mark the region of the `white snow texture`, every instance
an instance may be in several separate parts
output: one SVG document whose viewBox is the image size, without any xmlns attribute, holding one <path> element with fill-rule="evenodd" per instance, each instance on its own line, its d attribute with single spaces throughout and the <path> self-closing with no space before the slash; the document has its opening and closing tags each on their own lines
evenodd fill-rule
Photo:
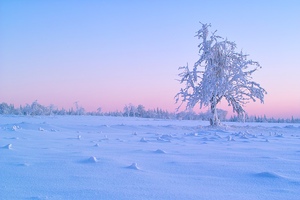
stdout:
<svg viewBox="0 0 300 200">
<path fill-rule="evenodd" d="M 241 200 L 266 199 L 279 200 L 284 199 L 295 200 L 300 198 L 300 124 L 228 123 L 220 127 L 214 127 L 206 126 L 209 122 L 176 120 L 164 120 L 137 118 L 92 116 L 56 116 L 40 117 L 18 116 L 0 116 L 0 191 L 0 199 L 8 199 L 140 199 L 195 199 L 207 200 L 220 199 Z"/>
</svg>

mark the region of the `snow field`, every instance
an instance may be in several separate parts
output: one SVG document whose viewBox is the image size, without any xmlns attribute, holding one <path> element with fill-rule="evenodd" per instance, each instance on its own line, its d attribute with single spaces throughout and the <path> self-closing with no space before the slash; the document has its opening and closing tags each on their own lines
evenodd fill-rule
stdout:
<svg viewBox="0 0 300 200">
<path fill-rule="evenodd" d="M 300 124 L 287 124 L 229 123 L 219 128 L 214 128 L 207 126 L 208 122 L 146 119 L 119 117 L 65 116 L 44 117 L 0 116 L 0 199 L 7 199 L 300 199 Z"/>
</svg>

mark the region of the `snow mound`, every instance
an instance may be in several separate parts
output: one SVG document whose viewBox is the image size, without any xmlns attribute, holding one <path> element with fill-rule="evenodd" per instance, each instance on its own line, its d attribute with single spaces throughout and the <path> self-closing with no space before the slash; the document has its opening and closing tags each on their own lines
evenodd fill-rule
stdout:
<svg viewBox="0 0 300 200">
<path fill-rule="evenodd" d="M 138 166 L 137 167 L 137 163 L 132 163 L 131 165 L 127 167 L 129 169 L 140 170 Z"/>
<path fill-rule="evenodd" d="M 5 149 L 12 149 L 12 144 L 8 144 L 3 147 Z"/>
<path fill-rule="evenodd" d="M 271 172 L 259 172 L 261 173 L 257 173 L 253 175 L 260 178 L 263 178 L 276 179 L 283 178 L 275 173 Z"/>
<path fill-rule="evenodd" d="M 245 135 L 241 135 L 240 138 L 241 139 L 248 139 L 248 137 L 244 134 Z"/>
<path fill-rule="evenodd" d="M 39 196 L 35 196 L 28 198 L 31 200 L 44 200 L 51 199 L 47 196 L 43 196 L 45 197 Z"/>
<path fill-rule="evenodd" d="M 10 138 L 5 138 L 5 139 L 18 140 L 20 138 L 18 137 L 8 137 Z"/>
<path fill-rule="evenodd" d="M 296 128 L 292 125 L 288 125 L 283 128 Z"/>
<path fill-rule="evenodd" d="M 235 141 L 231 136 L 227 136 L 227 141 Z"/>
<path fill-rule="evenodd" d="M 164 135 L 159 137 L 158 136 L 157 141 L 164 142 L 171 142 L 170 138 L 169 140 L 167 136 Z"/>
<path fill-rule="evenodd" d="M 28 163 L 22 163 L 17 166 L 26 167 L 30 166 L 30 164 Z"/>
<path fill-rule="evenodd" d="M 105 141 L 109 140 L 108 136 L 106 135 L 104 135 L 104 138 L 99 140 L 100 141 Z"/>
<path fill-rule="evenodd" d="M 15 124 L 12 128 L 12 131 L 16 131 L 16 130 L 20 129 L 20 127 L 16 125 Z"/>
<path fill-rule="evenodd" d="M 196 133 L 184 133 L 185 136 L 194 136 L 196 137 L 200 134 Z"/>
<path fill-rule="evenodd" d="M 275 137 L 282 138 L 284 137 L 283 134 L 275 134 Z"/>
<path fill-rule="evenodd" d="M 166 152 L 164 150 L 158 149 L 155 151 L 154 152 L 154 153 L 161 154 L 166 154 Z"/>
<path fill-rule="evenodd" d="M 98 162 L 98 159 L 96 157 L 92 156 L 85 161 L 88 163 L 94 163 Z"/>
<path fill-rule="evenodd" d="M 140 139 L 140 142 L 148 142 L 144 137 Z"/>
</svg>

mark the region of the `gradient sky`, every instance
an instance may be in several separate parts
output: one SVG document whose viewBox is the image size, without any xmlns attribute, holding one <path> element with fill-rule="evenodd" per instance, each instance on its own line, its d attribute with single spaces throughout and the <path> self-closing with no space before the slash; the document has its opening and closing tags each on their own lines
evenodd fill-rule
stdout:
<svg viewBox="0 0 300 200">
<path fill-rule="evenodd" d="M 300 60 L 299 56 L 300 38 L 300 1 L 284 0 L 225 1 L 221 0 L 170 1 L 166 0 L 138 1 L 56 0 L 0 0 L 0 102 L 12 103 L 16 106 L 29 104 L 36 100 L 43 105 L 53 104 L 60 108 L 72 108 L 76 101 L 88 111 L 96 110 L 99 106 L 105 111 L 122 110 L 125 104 L 142 104 L 149 109 L 158 107 L 172 111 L 177 107 L 173 98 L 182 86 L 176 81 L 179 67 L 188 64 L 193 65 L 198 58 L 198 39 L 193 36 L 200 27 L 199 21 L 212 24 L 212 30 L 218 30 L 218 34 L 236 42 L 237 46 L 250 56 L 249 58 L 259 62 L 264 67 L 254 74 L 254 80 L 267 90 L 268 94 L 265 98 L 265 104 L 249 103 L 245 109 L 251 115 L 264 115 L 276 117 L 300 117 Z"/>
</svg>

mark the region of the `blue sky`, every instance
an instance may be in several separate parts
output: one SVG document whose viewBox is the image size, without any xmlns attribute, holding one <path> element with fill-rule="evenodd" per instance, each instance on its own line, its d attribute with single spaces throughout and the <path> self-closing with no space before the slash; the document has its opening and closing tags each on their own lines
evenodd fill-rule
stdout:
<svg viewBox="0 0 300 200">
<path fill-rule="evenodd" d="M 186 64 L 193 65 L 198 58 L 198 40 L 193 36 L 200 27 L 199 21 L 212 24 L 212 30 L 218 30 L 218 34 L 237 43 L 238 48 L 249 54 L 251 59 L 259 62 L 263 68 L 254 74 L 254 80 L 262 85 L 268 93 L 262 106 L 259 102 L 247 104 L 246 111 L 251 114 L 279 117 L 300 116 L 300 99 L 299 88 L 300 62 L 298 58 L 300 41 L 300 24 L 299 19 L 300 3 L 296 1 L 174 1 L 83 1 L 57 0 L 47 1 L 27 0 L 0 0 L 0 102 L 14 103 L 16 107 L 36 100 L 45 105 L 54 104 L 59 107 L 71 108 L 76 100 L 88 110 L 95 110 L 100 106 L 104 111 L 122 109 L 126 103 L 143 104 L 147 108 L 159 107 L 173 111 L 176 107 L 174 97 L 181 87 L 177 81 L 178 67 Z"/>
</svg>

